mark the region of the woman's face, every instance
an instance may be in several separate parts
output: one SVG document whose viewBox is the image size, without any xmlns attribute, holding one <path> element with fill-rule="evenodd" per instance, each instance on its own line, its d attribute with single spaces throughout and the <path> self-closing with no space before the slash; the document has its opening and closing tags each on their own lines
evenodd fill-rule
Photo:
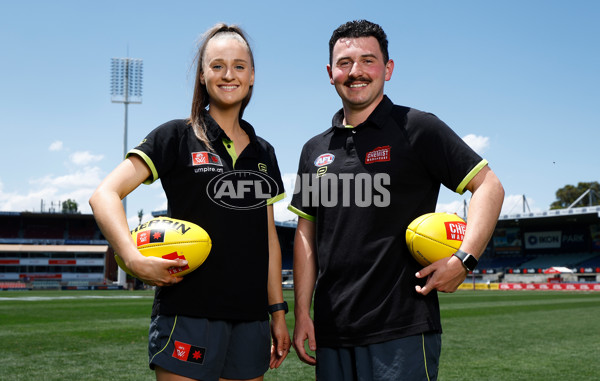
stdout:
<svg viewBox="0 0 600 381">
<path fill-rule="evenodd" d="M 206 87 L 210 99 L 209 104 L 211 108 L 227 109 L 233 107 L 240 107 L 242 102 L 246 97 L 250 89 L 254 82 L 254 70 L 251 57 L 248 50 L 248 47 L 244 41 L 231 35 L 217 35 L 210 40 L 207 45 L 204 54 L 201 81 Z"/>
</svg>

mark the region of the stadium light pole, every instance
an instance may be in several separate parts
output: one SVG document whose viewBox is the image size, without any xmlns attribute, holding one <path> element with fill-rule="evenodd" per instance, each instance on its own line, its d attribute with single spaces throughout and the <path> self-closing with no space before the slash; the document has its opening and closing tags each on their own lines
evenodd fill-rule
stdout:
<svg viewBox="0 0 600 381">
<path fill-rule="evenodd" d="M 127 135 L 128 127 L 128 104 L 142 104 L 142 89 L 143 63 L 143 59 L 125 58 L 111 58 L 111 101 L 114 103 L 124 103 L 124 123 L 123 146 L 123 159 L 128 151 Z M 118 279 L 117 281 L 119 285 L 125 285 L 126 274 L 119 266 L 118 271 Z M 127 215 L 126 198 L 125 197 L 122 201 L 126 217 Z"/>
</svg>

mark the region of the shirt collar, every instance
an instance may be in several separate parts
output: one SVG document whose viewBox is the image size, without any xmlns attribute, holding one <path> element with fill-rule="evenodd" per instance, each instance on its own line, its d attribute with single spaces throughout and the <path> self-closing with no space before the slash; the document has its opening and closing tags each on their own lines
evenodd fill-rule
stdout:
<svg viewBox="0 0 600 381">
<path fill-rule="evenodd" d="M 393 107 L 392 101 L 385 95 L 382 100 L 364 122 L 353 128 L 356 128 L 368 125 L 372 125 L 376 127 L 381 128 L 385 123 L 388 119 L 390 113 Z M 335 128 L 341 128 L 343 129 L 347 127 L 343 123 L 344 118 L 344 114 L 343 109 L 341 109 L 335 113 L 332 120 L 332 126 Z"/>
<path fill-rule="evenodd" d="M 222 138 L 226 138 L 231 140 L 217 123 L 208 112 L 204 112 L 204 120 L 206 127 L 207 135 L 211 143 L 222 140 Z M 254 129 L 251 124 L 240 118 L 240 124 L 241 128 L 245 131 L 249 138 L 251 144 L 257 144 L 257 137 Z"/>
</svg>

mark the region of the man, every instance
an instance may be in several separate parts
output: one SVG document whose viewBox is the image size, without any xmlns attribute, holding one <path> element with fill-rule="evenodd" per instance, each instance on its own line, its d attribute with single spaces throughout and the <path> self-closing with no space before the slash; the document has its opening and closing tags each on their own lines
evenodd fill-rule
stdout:
<svg viewBox="0 0 600 381">
<path fill-rule="evenodd" d="M 299 215 L 294 247 L 295 322 L 294 345 L 301 360 L 316 367 L 317 380 L 436 380 L 441 346 L 441 327 L 437 291 L 454 292 L 477 262 L 492 235 L 504 197 L 502 185 L 484 160 L 471 149 L 447 126 L 433 115 L 409 108 L 395 105 L 384 94 L 384 83 L 391 79 L 395 63 L 388 56 L 387 37 L 379 25 L 363 20 L 346 23 L 334 31 L 329 44 L 330 60 L 327 68 L 330 79 L 342 101 L 342 109 L 334 115 L 332 127 L 308 141 L 302 151 L 295 194 L 289 209 Z M 468 223 L 461 249 L 456 255 L 423 268 L 410 256 L 405 241 L 406 226 L 416 217 L 434 211 L 441 184 L 461 194 L 468 189 L 472 194 L 467 219 Z M 306 340 L 310 350 L 316 350 L 316 359 L 305 352 Z M 314 290 L 314 322 L 309 314 Z"/>
</svg>

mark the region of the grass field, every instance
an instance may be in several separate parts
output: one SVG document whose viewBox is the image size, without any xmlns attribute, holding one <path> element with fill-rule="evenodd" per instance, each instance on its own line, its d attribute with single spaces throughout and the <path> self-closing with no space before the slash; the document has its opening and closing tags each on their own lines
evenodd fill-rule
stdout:
<svg viewBox="0 0 600 381">
<path fill-rule="evenodd" d="M 440 294 L 444 332 L 439 380 L 600 380 L 600 293 L 532 291 L 460 291 L 454 294 Z M 154 374 L 147 367 L 147 333 L 153 293 L 145 291 L 41 291 L 37 292 L 0 292 L 0 380 L 129 380 L 154 380 Z M 280 369 L 266 373 L 265 380 L 304 381 L 314 379 L 314 369 L 299 362 L 293 350 Z M 293 293 L 285 290 L 285 298 L 293 309 Z M 288 314 L 288 327 L 293 327 L 293 314 Z"/>
</svg>

